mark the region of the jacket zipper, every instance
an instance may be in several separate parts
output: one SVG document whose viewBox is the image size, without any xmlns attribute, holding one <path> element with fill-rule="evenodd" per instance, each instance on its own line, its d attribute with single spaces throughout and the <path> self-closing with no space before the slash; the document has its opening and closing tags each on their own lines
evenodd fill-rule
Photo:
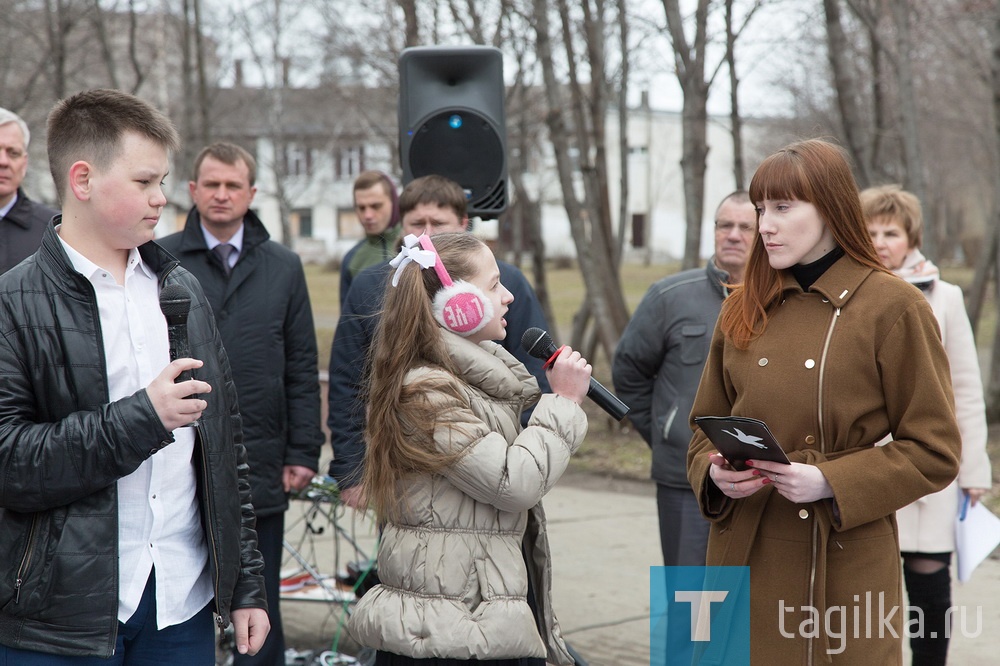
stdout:
<svg viewBox="0 0 1000 666">
<path fill-rule="evenodd" d="M 36 513 L 32 518 L 31 524 L 29 529 L 26 548 L 17 572 L 14 588 L 14 603 L 18 605 L 19 601 L 20 591 L 24 581 L 24 576 L 31 561 L 34 549 L 35 534 L 38 521 L 38 514 Z"/>
<path fill-rule="evenodd" d="M 823 408 L 823 389 L 825 374 L 825 366 L 834 329 L 841 312 L 841 308 L 835 307 L 824 343 L 820 361 L 819 371 L 818 416 L 820 453 L 825 453 L 825 442 Z M 815 609 L 815 585 L 817 561 L 819 543 L 818 522 L 813 515 L 809 597 L 809 606 Z M 813 648 L 813 637 L 808 637 L 807 642 L 807 666 L 812 666 L 814 661 Z"/>
<path fill-rule="evenodd" d="M 205 515 L 206 519 L 205 532 L 209 541 L 209 546 L 214 574 L 213 581 L 214 600 L 216 615 L 216 623 L 220 632 L 224 632 L 227 624 L 222 615 L 219 599 L 219 581 L 220 577 L 219 554 L 213 529 L 215 512 L 213 502 L 209 469 L 209 458 L 206 448 L 206 440 L 202 432 L 202 427 L 199 423 L 196 427 L 202 460 L 202 475 L 205 489 L 204 498 L 206 505 Z M 181 264 L 177 260 L 166 267 L 161 275 L 159 282 L 162 287 L 173 271 Z"/>
<path fill-rule="evenodd" d="M 224 632 L 227 624 L 221 611 L 219 583 L 220 577 L 219 555 L 214 534 L 215 514 L 209 470 L 209 458 L 206 448 L 206 440 L 202 432 L 201 424 L 195 427 L 198 432 L 199 446 L 202 459 L 202 471 L 204 486 L 204 500 L 206 504 L 206 527 L 205 532 L 208 537 L 212 563 L 214 572 L 213 581 L 214 600 L 216 612 L 216 622 L 220 632 Z"/>
</svg>

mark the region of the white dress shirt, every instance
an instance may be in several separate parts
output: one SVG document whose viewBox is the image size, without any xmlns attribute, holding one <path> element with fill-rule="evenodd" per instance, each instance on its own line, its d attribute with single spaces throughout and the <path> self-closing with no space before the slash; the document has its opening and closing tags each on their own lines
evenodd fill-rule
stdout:
<svg viewBox="0 0 1000 666">
<path fill-rule="evenodd" d="M 136 610 L 152 569 L 156 570 L 156 615 L 159 629 L 182 623 L 192 617 L 212 599 L 213 593 L 207 550 L 196 494 L 195 468 L 191 459 L 195 452 L 193 427 L 182 427 L 173 432 L 175 441 L 148 458 L 131 474 L 118 480 L 119 544 L 119 621 L 126 622 Z M 159 291 L 157 277 L 142 261 L 136 248 L 129 253 L 124 285 L 117 284 L 112 274 L 92 262 L 64 242 L 64 247 L 75 269 L 92 283 L 97 299 L 106 361 L 110 401 L 117 401 L 146 387 L 170 362 L 166 320 L 159 308 Z"/>
<path fill-rule="evenodd" d="M 4 206 L 0 208 L 0 219 L 6 217 L 7 215 L 17 202 L 18 199 L 16 190 L 11 200 Z"/>
</svg>

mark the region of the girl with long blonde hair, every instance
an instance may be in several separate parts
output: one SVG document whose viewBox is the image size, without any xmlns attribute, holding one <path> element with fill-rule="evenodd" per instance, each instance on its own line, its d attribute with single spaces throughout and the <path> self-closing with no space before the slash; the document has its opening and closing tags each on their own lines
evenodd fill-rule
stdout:
<svg viewBox="0 0 1000 666">
<path fill-rule="evenodd" d="M 493 664 L 499 666 L 573 662 L 559 634 L 550 599 L 550 567 L 541 498 L 559 478 L 587 432 L 587 421 L 580 405 L 588 390 L 591 368 L 578 353 L 564 347 L 547 373 L 553 392 L 539 397 L 537 382 L 520 362 L 494 341 L 505 338 L 505 313 L 513 298 L 500 282 L 498 266 L 488 246 L 465 232 L 405 238 L 372 347 L 363 487 L 383 529 L 378 558 L 379 584 L 363 596 L 351 617 L 348 628 L 359 643 L 377 649 L 376 664 Z M 537 401 L 527 428 L 520 429 L 520 413 Z"/>
</svg>

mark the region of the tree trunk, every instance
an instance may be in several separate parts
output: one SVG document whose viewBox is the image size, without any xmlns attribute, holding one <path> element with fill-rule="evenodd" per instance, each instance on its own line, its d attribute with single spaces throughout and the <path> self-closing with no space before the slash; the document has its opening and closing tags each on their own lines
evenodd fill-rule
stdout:
<svg viewBox="0 0 1000 666">
<path fill-rule="evenodd" d="M 405 47 L 411 47 L 420 45 L 419 31 L 420 33 L 416 5 L 416 0 L 398 0 L 399 5 L 402 9 L 404 14 L 405 28 Z"/>
<path fill-rule="evenodd" d="M 856 177 L 861 188 L 867 187 L 872 183 L 869 153 L 864 137 L 864 125 L 858 103 L 859 91 L 850 70 L 848 41 L 845 34 L 841 19 L 839 0 L 823 0 L 826 21 L 828 44 L 828 55 L 832 71 L 837 102 L 841 117 L 845 139 L 856 168 Z"/>
<path fill-rule="evenodd" d="M 535 25 L 538 57 L 541 65 L 548 108 L 546 120 L 554 150 L 559 181 L 586 291 L 588 303 L 594 316 L 598 338 L 609 359 L 628 320 L 628 316 L 614 259 L 607 241 L 607 222 L 599 217 L 607 208 L 606 190 L 607 180 L 596 179 L 598 188 L 605 187 L 605 194 L 595 202 L 594 181 L 589 179 L 584 168 L 585 200 L 581 202 L 574 188 L 573 168 L 570 162 L 570 135 L 563 113 L 564 103 L 560 96 L 561 87 L 556 79 L 546 0 L 534 0 Z M 591 153 L 583 148 L 590 145 L 589 124 L 581 118 L 584 105 L 579 79 L 575 79 L 575 61 L 571 45 L 566 43 L 570 70 L 570 88 L 573 94 L 572 107 L 577 110 L 574 124 L 576 144 L 579 149 L 581 164 L 586 165 Z M 594 88 L 603 84 L 603 63 L 590 62 Z M 564 31 L 569 30 L 568 11 L 564 0 L 559 1 Z M 598 160 L 604 158 L 603 150 L 594 150 Z M 595 53 L 596 45 L 590 45 L 589 53 Z M 607 172 L 600 168 L 593 168 L 594 173 Z"/>
<path fill-rule="evenodd" d="M 730 83 L 731 125 L 731 133 L 733 144 L 733 170 L 735 190 L 743 190 L 747 187 L 746 182 L 742 138 L 742 120 L 740 112 L 738 95 L 739 81 L 736 70 L 735 61 L 735 45 L 736 37 L 733 24 L 733 0 L 726 0 L 725 6 L 726 38 L 726 60 L 729 72 Z"/>
<path fill-rule="evenodd" d="M 994 155 L 1000 155 L 1000 9 L 997 9 L 993 17 L 991 67 L 993 117 L 995 134 Z M 998 324 L 994 332 L 990 365 L 985 388 L 985 397 L 987 417 L 990 422 L 994 423 L 1000 420 L 1000 324 Z M 992 263 L 996 265 L 1000 243 L 998 239 L 1000 224 L 997 213 L 1000 205 L 994 203 L 994 220 L 990 246 L 985 252 L 989 257 L 984 264 Z M 988 281 L 989 265 L 982 271 L 977 270 L 977 280 Z M 1000 192 L 1000 173 L 995 171 L 994 192 Z M 1000 303 L 1000 289 L 995 289 L 995 298 Z M 974 324 L 978 322 L 979 312 L 977 307 L 975 314 Z"/>
<path fill-rule="evenodd" d="M 206 60 L 204 50 L 203 35 L 201 16 L 201 0 L 191 0 L 195 24 L 194 37 L 194 44 L 195 62 L 197 77 L 197 97 L 199 124 L 197 137 L 199 145 L 203 146 L 208 144 L 211 135 L 210 124 L 210 112 L 207 86 Z"/>
<path fill-rule="evenodd" d="M 910 35 L 910 20 L 908 4 L 909 0 L 892 0 L 891 7 L 896 30 L 897 42 L 896 74 L 900 100 L 898 106 L 901 118 L 903 151 L 905 156 L 906 172 L 905 187 L 916 196 L 923 205 L 924 223 L 923 252 L 929 258 L 936 261 L 941 259 L 937 255 L 938 241 L 937 236 L 938 230 L 935 221 L 935 212 L 927 198 L 920 145 L 917 117 L 919 105 L 914 88 L 913 74 L 910 57 L 912 47 Z"/>
<path fill-rule="evenodd" d="M 689 45 L 685 34 L 679 0 L 663 0 L 664 8 L 674 54 L 677 76 L 683 93 L 682 118 L 682 156 L 681 163 L 685 201 L 686 234 L 682 269 L 696 268 L 700 263 L 700 253 L 702 222 L 704 203 L 704 184 L 708 151 L 707 140 L 707 101 L 709 84 L 705 79 L 705 56 L 707 41 L 708 0 L 699 0 L 695 13 L 695 37 L 693 45 Z"/>
<path fill-rule="evenodd" d="M 195 117 L 197 102 L 194 91 L 195 87 L 192 80 L 193 64 L 194 59 L 192 51 L 193 40 L 197 38 L 193 33 L 192 0 L 182 0 L 182 36 L 181 43 L 182 79 L 181 83 L 183 96 L 181 128 L 183 139 L 178 157 L 178 163 L 182 180 L 186 173 L 192 179 L 195 175 L 187 173 L 193 163 L 198 140 Z"/>
<path fill-rule="evenodd" d="M 615 267 L 620 270 L 626 239 L 626 231 L 629 225 L 629 181 L 630 173 L 629 164 L 630 160 L 628 128 L 630 115 L 628 107 L 628 89 L 630 69 L 629 65 L 628 24 L 625 0 L 617 0 L 620 51 L 623 55 L 618 95 L 618 121 L 619 143 L 618 148 L 620 163 L 619 198 L 618 228 L 616 238 L 617 251 L 615 255 Z"/>
</svg>

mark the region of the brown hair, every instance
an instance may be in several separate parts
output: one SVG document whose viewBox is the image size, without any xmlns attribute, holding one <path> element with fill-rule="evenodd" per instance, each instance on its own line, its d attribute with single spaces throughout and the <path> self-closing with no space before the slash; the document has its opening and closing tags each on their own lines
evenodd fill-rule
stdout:
<svg viewBox="0 0 1000 666">
<path fill-rule="evenodd" d="M 238 145 L 226 142 L 214 142 L 201 150 L 195 159 L 193 167 L 192 180 L 197 182 L 201 166 L 206 157 L 210 157 L 218 161 L 231 166 L 236 165 L 239 161 L 243 161 L 248 169 L 249 186 L 254 186 L 256 177 L 256 162 L 253 156 L 245 149 Z"/>
<path fill-rule="evenodd" d="M 889 218 L 900 223 L 907 235 L 910 248 L 920 248 L 922 244 L 922 215 L 920 201 L 915 195 L 902 189 L 900 185 L 892 184 L 869 188 L 861 192 L 860 197 L 866 223 L 878 220 L 878 218 Z"/>
<path fill-rule="evenodd" d="M 81 159 L 88 162 L 96 169 L 105 170 L 119 157 L 124 133 L 133 132 L 160 145 L 169 152 L 175 152 L 179 146 L 179 137 L 171 121 L 149 103 L 133 95 L 115 89 L 95 89 L 76 94 L 57 103 L 49 114 L 47 126 L 47 147 L 50 169 L 59 200 L 63 202 L 70 166 Z"/>
<path fill-rule="evenodd" d="M 862 213 L 858 191 L 846 154 L 842 148 L 824 140 L 814 139 L 790 144 L 764 160 L 754 174 L 749 189 L 750 198 L 756 204 L 766 199 L 804 201 L 814 205 L 822 221 L 830 230 L 837 245 L 856 261 L 874 270 L 887 272 L 879 260 L 872 244 Z M 746 349 L 751 340 L 763 333 L 767 324 L 769 308 L 777 302 L 781 294 L 782 274 L 770 266 L 762 237 L 758 234 L 752 247 L 742 284 L 734 287 L 730 296 L 726 299 L 720 319 L 720 327 L 737 348 Z"/>
<path fill-rule="evenodd" d="M 414 262 L 403 268 L 397 287 L 387 284 L 385 301 L 369 355 L 370 374 L 365 399 L 368 409 L 365 433 L 366 455 L 362 481 L 366 497 L 380 521 L 396 517 L 401 508 L 398 482 L 411 474 L 432 474 L 453 463 L 463 452 L 448 454 L 437 449 L 434 442 L 435 427 L 449 422 L 449 415 L 440 413 L 427 399 L 428 392 L 441 391 L 455 394 L 451 381 L 428 380 L 406 385 L 405 378 L 410 370 L 419 367 L 439 368 L 454 375 L 456 369 L 442 340 L 442 330 L 432 315 L 431 300 L 443 286 L 434 269 L 423 270 Z M 478 273 L 477 255 L 486 245 L 469 233 L 437 233 L 432 239 L 438 254 L 453 280 L 468 279 Z"/>
<path fill-rule="evenodd" d="M 430 204 L 453 209 L 460 221 L 467 216 L 467 200 L 464 192 L 458 184 L 451 180 L 442 176 L 434 175 L 429 175 L 414 180 L 407 184 L 399 198 L 399 209 L 401 217 L 421 204 Z"/>
</svg>

